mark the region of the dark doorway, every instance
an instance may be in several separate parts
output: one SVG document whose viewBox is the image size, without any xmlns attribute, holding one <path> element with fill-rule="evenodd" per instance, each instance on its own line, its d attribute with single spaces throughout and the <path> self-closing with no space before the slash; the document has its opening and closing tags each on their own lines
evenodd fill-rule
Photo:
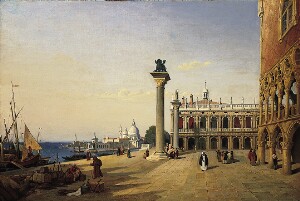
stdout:
<svg viewBox="0 0 300 201">
<path fill-rule="evenodd" d="M 211 149 L 217 149 L 217 139 L 216 138 L 212 138 L 211 141 Z"/>
<path fill-rule="evenodd" d="M 195 139 L 193 138 L 189 138 L 188 141 L 188 150 L 192 150 L 195 149 Z"/>
<path fill-rule="evenodd" d="M 291 152 L 292 157 L 292 161 L 295 163 L 300 163 L 300 126 L 298 126 L 298 128 L 295 132 L 293 136 L 293 146 Z"/>
<path fill-rule="evenodd" d="M 247 149 L 251 149 L 251 141 L 249 137 L 246 137 L 244 140 L 244 148 Z"/>
<path fill-rule="evenodd" d="M 183 141 L 184 143 L 183 138 L 179 138 L 179 148 L 183 148 L 184 147 L 183 143 L 184 145 Z"/>
<path fill-rule="evenodd" d="M 233 149 L 239 149 L 239 138 L 235 137 L 234 139 L 233 137 Z"/>
<path fill-rule="evenodd" d="M 227 151 L 228 147 L 228 138 L 227 137 L 223 137 L 222 140 L 222 149 L 226 149 Z"/>
</svg>

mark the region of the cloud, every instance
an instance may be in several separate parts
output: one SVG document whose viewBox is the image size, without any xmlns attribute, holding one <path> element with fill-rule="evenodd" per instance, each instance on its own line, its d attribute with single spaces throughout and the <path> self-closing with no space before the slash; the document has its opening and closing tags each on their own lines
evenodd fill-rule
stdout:
<svg viewBox="0 0 300 201">
<path fill-rule="evenodd" d="M 131 91 L 127 89 L 123 88 L 121 89 L 120 89 L 116 92 L 105 92 L 97 94 L 98 97 L 102 99 L 112 99 L 117 100 L 134 102 L 138 101 L 142 101 L 153 100 L 150 98 L 155 96 L 155 91 L 141 91 L 143 90 L 137 91 Z"/>
<path fill-rule="evenodd" d="M 203 67 L 210 65 L 212 63 L 209 61 L 201 62 L 195 61 L 193 61 L 189 63 L 185 63 L 178 66 L 178 69 L 182 71 L 187 71 Z"/>
</svg>

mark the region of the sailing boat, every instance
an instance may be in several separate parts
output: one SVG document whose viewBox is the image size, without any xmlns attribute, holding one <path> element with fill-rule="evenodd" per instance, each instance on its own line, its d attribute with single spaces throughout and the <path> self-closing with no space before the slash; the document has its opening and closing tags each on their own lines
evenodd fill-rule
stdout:
<svg viewBox="0 0 300 201">
<path fill-rule="evenodd" d="M 38 165 L 47 163 L 49 159 L 41 158 L 40 154 L 34 155 L 28 157 L 29 150 L 40 150 L 42 149 L 38 142 L 34 138 L 30 132 L 26 124 L 25 123 L 24 142 L 23 150 L 21 150 L 19 139 L 18 129 L 17 124 L 17 120 L 18 116 L 23 108 L 16 114 L 16 106 L 14 98 L 14 93 L 13 88 L 19 86 L 12 83 L 12 101 L 10 102 L 10 106 L 12 117 L 12 123 L 8 130 L 5 120 L 4 121 L 6 134 L 3 139 L 0 136 L 0 153 L 1 151 L 0 158 L 0 170 L 4 170 L 13 169 L 16 167 L 23 169 L 25 167 L 29 167 Z M 9 139 L 9 135 L 12 135 L 11 130 L 13 130 L 15 141 L 12 143 Z M 7 150 L 3 150 L 4 144 L 11 144 L 13 145 Z"/>
<path fill-rule="evenodd" d="M 29 130 L 26 124 L 25 123 L 24 141 L 24 143 L 22 153 L 22 158 L 20 162 L 17 162 L 21 165 L 25 167 L 28 167 L 38 165 L 39 162 L 41 158 L 40 154 L 34 155 L 33 156 L 32 151 L 40 151 L 42 148 L 32 135 Z"/>
</svg>

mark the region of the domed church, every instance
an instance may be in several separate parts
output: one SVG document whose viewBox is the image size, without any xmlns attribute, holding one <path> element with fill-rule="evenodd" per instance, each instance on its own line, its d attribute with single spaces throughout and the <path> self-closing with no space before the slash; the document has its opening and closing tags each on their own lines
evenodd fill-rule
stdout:
<svg viewBox="0 0 300 201">
<path fill-rule="evenodd" d="M 139 130 L 136 126 L 136 124 L 134 120 L 133 120 L 132 124 L 128 131 L 127 132 L 127 128 L 125 128 L 125 131 L 122 131 L 122 127 L 120 127 L 119 134 L 120 134 L 120 138 L 128 138 L 130 143 L 130 146 L 133 148 L 140 148 L 140 143 L 141 145 L 140 138 L 141 140 Z"/>
</svg>

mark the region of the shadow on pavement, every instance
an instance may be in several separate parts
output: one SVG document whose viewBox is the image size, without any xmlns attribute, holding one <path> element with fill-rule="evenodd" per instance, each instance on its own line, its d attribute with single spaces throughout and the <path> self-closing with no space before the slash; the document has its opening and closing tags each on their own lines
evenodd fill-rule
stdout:
<svg viewBox="0 0 300 201">
<path fill-rule="evenodd" d="M 208 170 L 214 169 L 220 166 L 210 166 L 209 165 Z"/>
</svg>

